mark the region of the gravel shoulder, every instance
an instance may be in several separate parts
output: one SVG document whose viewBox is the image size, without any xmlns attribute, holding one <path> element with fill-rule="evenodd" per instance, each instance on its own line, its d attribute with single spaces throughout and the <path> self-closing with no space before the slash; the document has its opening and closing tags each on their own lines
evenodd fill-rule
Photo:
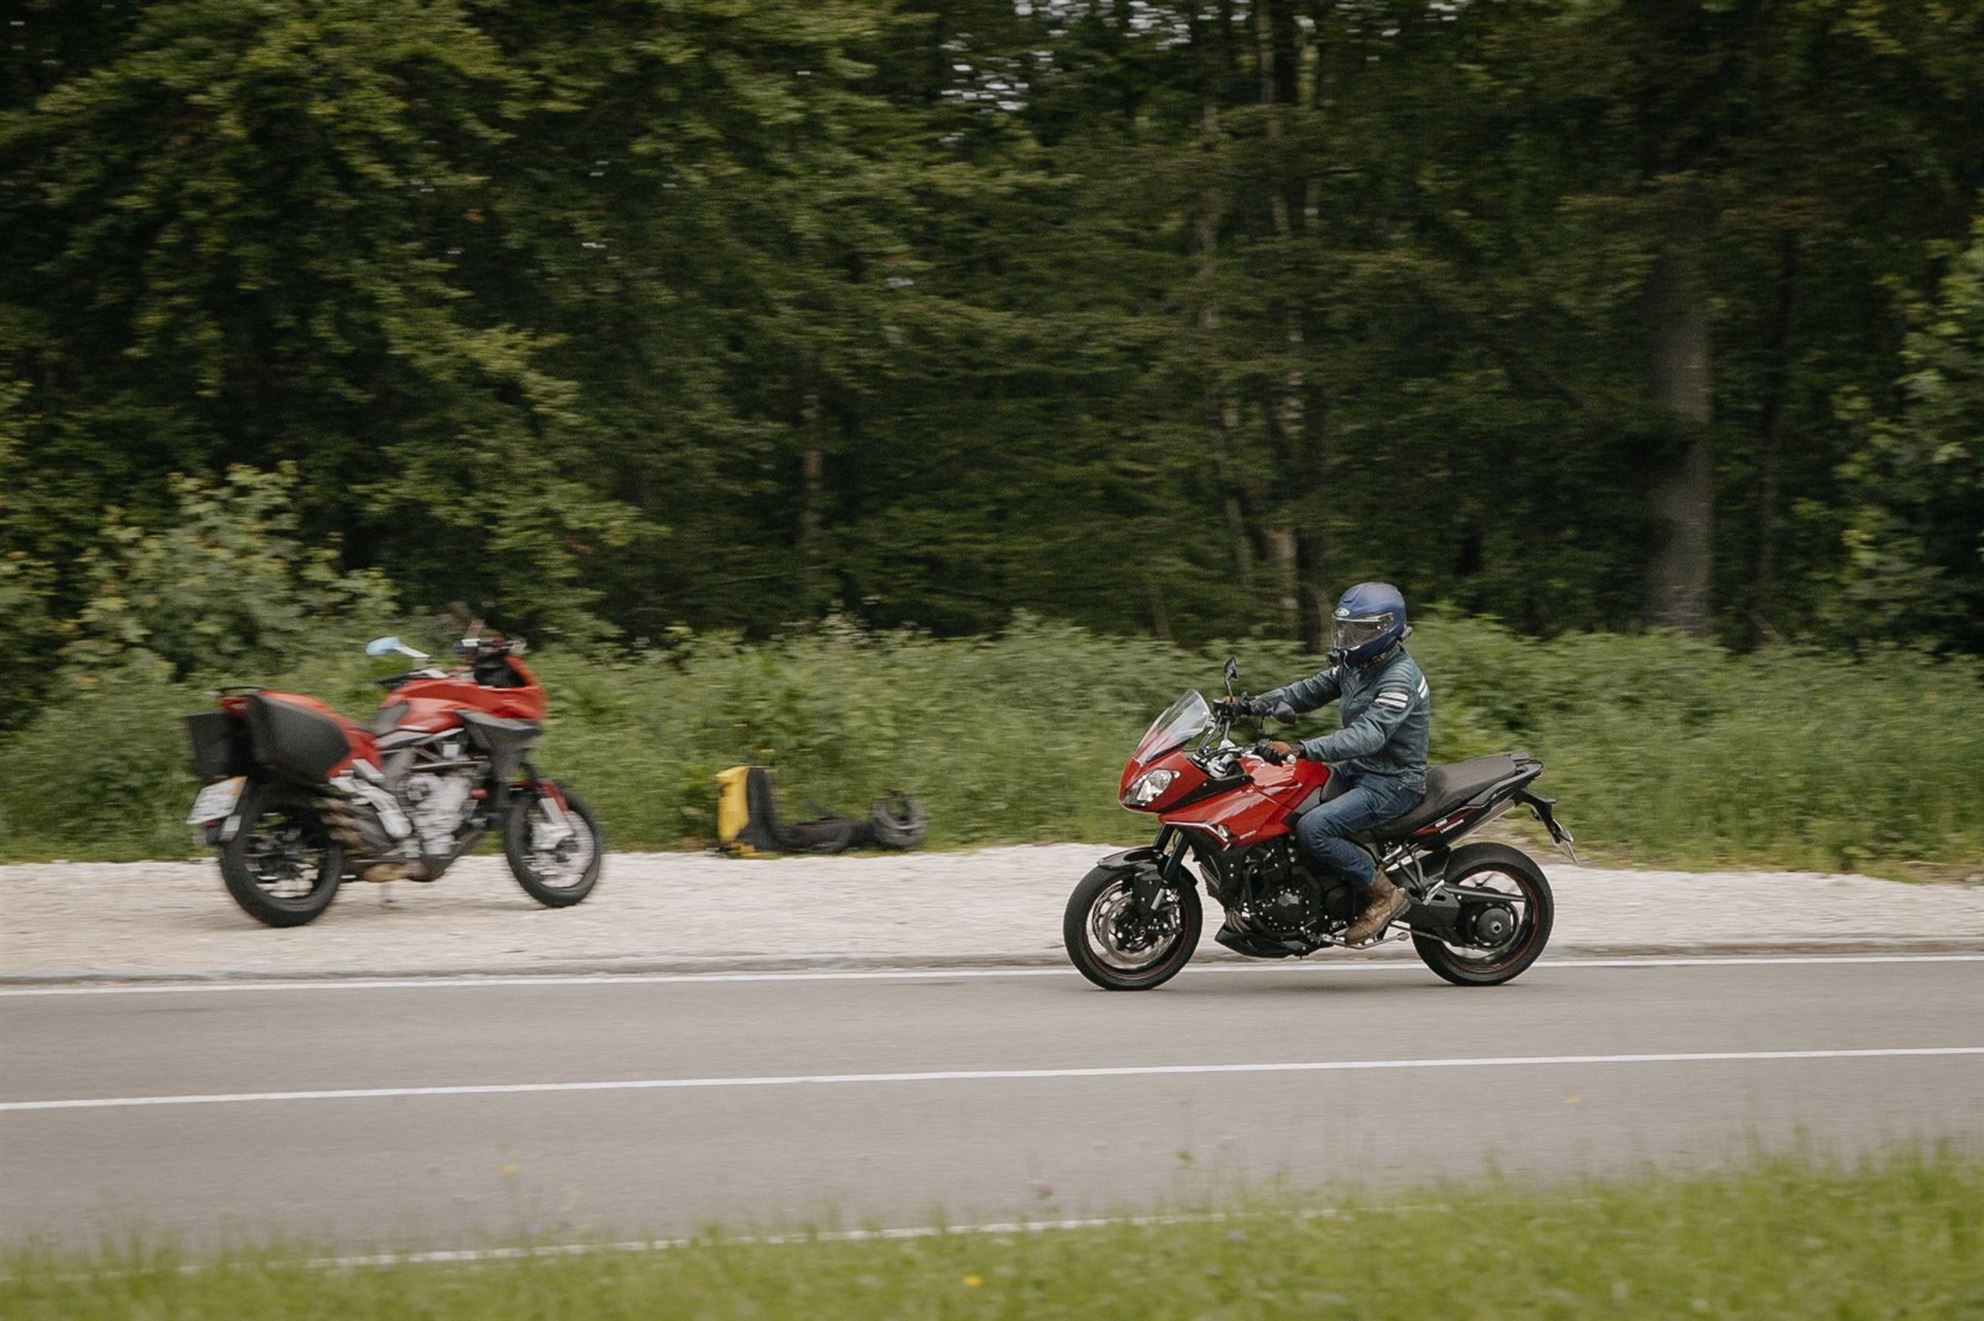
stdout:
<svg viewBox="0 0 1984 1321">
<path fill-rule="evenodd" d="M 694 854 L 613 854 L 595 896 L 574 909 L 542 910 L 514 885 L 500 857 L 468 858 L 438 884 L 349 885 L 317 923 L 292 930 L 263 929 L 234 908 L 212 863 L 42 864 L 0 866 L 0 981 L 725 969 L 833 964 L 884 966 L 1059 962 L 1061 909 L 1073 884 L 1108 846 L 1066 844 L 998 848 L 964 853 L 739 861 Z M 1984 887 L 1910 885 L 1851 875 L 1760 872 L 1689 873 L 1585 867 L 1544 859 L 1559 902 L 1553 949 L 1560 953 L 1669 953 L 1984 948 Z M 1210 941 L 1211 921 L 1200 957 L 1231 957 Z"/>
</svg>

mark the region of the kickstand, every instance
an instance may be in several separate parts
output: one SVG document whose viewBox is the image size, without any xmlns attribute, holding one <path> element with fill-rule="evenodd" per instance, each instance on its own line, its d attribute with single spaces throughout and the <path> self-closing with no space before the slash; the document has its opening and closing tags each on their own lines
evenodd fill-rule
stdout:
<svg viewBox="0 0 1984 1321">
<path fill-rule="evenodd" d="M 378 889 L 380 894 L 382 907 L 392 907 L 397 906 L 391 888 L 391 881 L 379 885 Z"/>
</svg>

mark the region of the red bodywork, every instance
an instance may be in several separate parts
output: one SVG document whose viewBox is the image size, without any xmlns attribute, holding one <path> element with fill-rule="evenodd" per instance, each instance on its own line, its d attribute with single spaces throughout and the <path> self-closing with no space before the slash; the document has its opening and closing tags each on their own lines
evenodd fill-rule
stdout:
<svg viewBox="0 0 1984 1321">
<path fill-rule="evenodd" d="M 1297 759 L 1278 766 L 1247 753 L 1239 758 L 1245 777 L 1226 786 L 1208 786 L 1208 774 L 1191 759 L 1189 747 L 1179 746 L 1145 761 L 1134 755 L 1125 766 L 1119 787 L 1119 802 L 1138 778 L 1153 770 L 1171 770 L 1176 777 L 1156 800 L 1133 810 L 1156 813 L 1166 826 L 1197 827 L 1214 835 L 1226 848 L 1248 847 L 1290 832 L 1289 818 L 1310 795 L 1326 785 L 1332 772 L 1322 763 Z"/>
<path fill-rule="evenodd" d="M 548 709 L 546 694 L 532 672 L 518 659 L 512 655 L 503 659 L 524 684 L 518 687 L 494 688 L 476 683 L 464 669 L 442 678 L 418 679 L 404 683 L 382 700 L 381 707 L 404 701 L 410 708 L 396 721 L 396 728 L 435 733 L 460 724 L 459 711 L 467 707 L 491 716 L 542 722 Z"/>
<path fill-rule="evenodd" d="M 433 734 L 462 725 L 460 713 L 464 708 L 501 718 L 542 721 L 548 709 L 546 694 L 533 673 L 514 655 L 502 659 L 523 682 L 522 686 L 498 688 L 476 683 L 465 667 L 443 677 L 412 680 L 385 694 L 379 709 L 404 704 L 408 709 L 395 719 L 395 728 Z M 263 699 L 298 706 L 334 721 L 345 734 L 351 753 L 325 774 L 328 780 L 349 771 L 354 761 L 362 758 L 377 768 L 381 761 L 376 735 L 313 696 L 265 689 L 256 694 Z M 220 708 L 238 718 L 243 717 L 247 692 L 232 692 L 221 697 Z"/>
</svg>

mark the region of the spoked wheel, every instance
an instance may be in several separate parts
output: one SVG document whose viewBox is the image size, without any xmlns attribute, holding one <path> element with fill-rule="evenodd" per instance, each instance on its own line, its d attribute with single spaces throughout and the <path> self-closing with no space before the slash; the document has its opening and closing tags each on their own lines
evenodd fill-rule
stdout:
<svg viewBox="0 0 1984 1321">
<path fill-rule="evenodd" d="M 1554 901 L 1547 879 L 1534 861 L 1518 850 L 1500 844 L 1480 843 L 1457 848 L 1448 860 L 1446 890 L 1460 898 L 1459 941 L 1449 942 L 1428 934 L 1414 933 L 1413 944 L 1422 961 L 1441 978 L 1460 986 L 1490 986 L 1508 982 L 1528 968 L 1545 949 L 1554 919 Z"/>
<path fill-rule="evenodd" d="M 1138 912 L 1128 874 L 1098 867 L 1080 882 L 1071 895 L 1064 917 L 1064 944 L 1075 967 L 1090 981 L 1108 990 L 1140 990 L 1153 988 L 1170 979 L 1186 965 L 1198 945 L 1202 924 L 1202 907 L 1197 891 L 1189 885 L 1163 889 L 1151 912 Z"/>
<path fill-rule="evenodd" d="M 314 805 L 302 794 L 263 782 L 250 782 L 237 806 L 240 828 L 219 850 L 219 866 L 228 892 L 245 912 L 270 927 L 293 927 L 311 922 L 331 904 L 341 883 L 344 863 L 343 847 L 327 836 Z"/>
<path fill-rule="evenodd" d="M 544 793 L 522 790 L 511 799 L 504 826 L 504 850 L 515 879 L 530 896 L 548 908 L 577 905 L 590 894 L 598 881 L 605 844 L 595 815 L 583 800 L 564 790 L 565 808 L 559 812 Z"/>
</svg>

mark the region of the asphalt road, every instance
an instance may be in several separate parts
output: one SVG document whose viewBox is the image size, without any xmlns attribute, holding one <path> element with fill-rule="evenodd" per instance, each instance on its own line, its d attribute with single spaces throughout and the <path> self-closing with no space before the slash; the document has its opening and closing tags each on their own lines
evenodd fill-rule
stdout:
<svg viewBox="0 0 1984 1321">
<path fill-rule="evenodd" d="M 1697 1168 L 1768 1148 L 1851 1154 L 1897 1142 L 1984 1143 L 1984 955 L 1926 958 L 1544 963 L 1505 989 L 1453 989 L 1408 963 L 1193 968 L 1160 992 L 1112 996 L 1061 970 L 609 979 L 0 991 L 0 1245 L 37 1238 L 79 1245 L 136 1228 L 206 1245 L 283 1236 L 320 1251 L 694 1232 L 701 1228 L 1052 1218 L 1193 1202 L 1284 1177 L 1300 1189 L 1423 1181 L 1490 1170 L 1556 1177 L 1645 1167 Z"/>
</svg>

